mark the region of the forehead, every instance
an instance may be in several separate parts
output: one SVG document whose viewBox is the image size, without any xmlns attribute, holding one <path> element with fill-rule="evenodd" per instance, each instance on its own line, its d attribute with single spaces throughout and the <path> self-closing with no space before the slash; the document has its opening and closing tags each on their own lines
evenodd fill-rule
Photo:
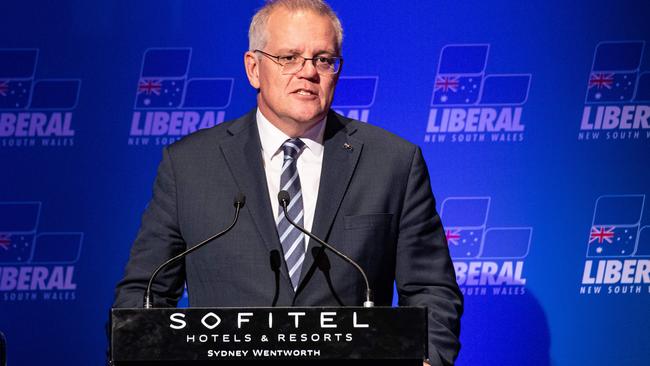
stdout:
<svg viewBox="0 0 650 366">
<path fill-rule="evenodd" d="M 273 11 L 269 17 L 266 29 L 266 43 L 267 49 L 275 51 L 284 50 L 313 51 L 323 51 L 336 52 L 336 32 L 331 19 L 325 15 L 321 15 L 309 10 L 303 10 L 291 11 L 282 7 Z"/>
</svg>

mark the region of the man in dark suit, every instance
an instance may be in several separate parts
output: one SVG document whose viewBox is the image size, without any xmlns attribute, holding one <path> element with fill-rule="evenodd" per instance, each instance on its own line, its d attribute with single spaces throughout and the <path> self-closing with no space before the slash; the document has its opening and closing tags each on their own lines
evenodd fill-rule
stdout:
<svg viewBox="0 0 650 366">
<path fill-rule="evenodd" d="M 342 32 L 339 20 L 327 5 L 317 0 L 282 0 L 269 3 L 254 16 L 249 33 L 250 49 L 245 55 L 245 65 L 250 84 L 258 90 L 258 109 L 238 119 L 193 134 L 164 149 L 151 202 L 147 208 L 122 281 L 117 286 L 114 307 L 140 307 L 149 275 L 159 264 L 228 225 L 233 216 L 232 197 L 239 191 L 248 197 L 239 221 L 231 232 L 159 274 L 152 287 L 156 306 L 175 306 L 186 282 L 191 306 L 275 306 L 360 305 L 364 299 L 364 282 L 355 269 L 289 225 L 275 197 L 281 189 L 290 192 L 289 216 L 358 262 L 367 271 L 377 305 L 391 305 L 395 281 L 401 305 L 429 307 L 429 362 L 436 365 L 453 364 L 460 346 L 458 341 L 462 303 L 440 219 L 436 211 L 425 162 L 418 147 L 379 128 L 343 117 L 329 110 L 342 62 L 340 56 Z"/>
</svg>

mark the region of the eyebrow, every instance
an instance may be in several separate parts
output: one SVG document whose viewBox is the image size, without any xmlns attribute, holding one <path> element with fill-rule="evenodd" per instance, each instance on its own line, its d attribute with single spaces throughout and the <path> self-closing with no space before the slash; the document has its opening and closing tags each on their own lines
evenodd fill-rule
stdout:
<svg viewBox="0 0 650 366">
<path fill-rule="evenodd" d="M 277 54 L 300 54 L 300 51 L 296 49 L 293 49 L 281 48 L 276 51 Z"/>
<path fill-rule="evenodd" d="M 301 51 L 297 49 L 280 49 L 277 51 L 279 54 L 283 54 L 287 53 L 301 55 Z M 336 55 L 336 52 L 328 50 L 319 50 L 312 55 L 312 56 L 316 56 L 324 54 L 332 55 Z"/>
</svg>

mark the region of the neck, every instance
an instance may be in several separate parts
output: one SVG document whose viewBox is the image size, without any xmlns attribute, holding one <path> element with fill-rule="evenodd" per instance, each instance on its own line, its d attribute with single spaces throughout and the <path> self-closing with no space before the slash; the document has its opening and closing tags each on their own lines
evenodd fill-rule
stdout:
<svg viewBox="0 0 650 366">
<path fill-rule="evenodd" d="M 309 130 L 326 117 L 324 116 L 320 116 L 312 120 L 306 121 L 299 121 L 291 119 L 284 119 L 279 117 L 260 105 L 259 107 L 260 111 L 269 122 L 289 137 L 294 138 L 301 137 Z"/>
</svg>

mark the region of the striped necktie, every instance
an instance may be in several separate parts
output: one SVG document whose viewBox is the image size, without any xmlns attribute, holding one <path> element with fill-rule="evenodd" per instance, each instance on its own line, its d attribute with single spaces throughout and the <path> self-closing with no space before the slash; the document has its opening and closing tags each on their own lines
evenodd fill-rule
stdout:
<svg viewBox="0 0 650 366">
<path fill-rule="evenodd" d="M 300 180 L 297 169 L 297 158 L 305 145 L 301 140 L 296 138 L 287 140 L 282 146 L 284 154 L 284 159 L 281 173 L 280 186 L 280 191 L 284 190 L 289 193 L 291 200 L 288 205 L 289 218 L 302 227 L 304 212 Z M 301 268 L 305 255 L 305 241 L 304 234 L 288 222 L 285 217 L 282 207 L 280 205 L 277 220 L 277 228 L 285 259 L 294 290 L 297 289 L 301 272 Z"/>
</svg>

